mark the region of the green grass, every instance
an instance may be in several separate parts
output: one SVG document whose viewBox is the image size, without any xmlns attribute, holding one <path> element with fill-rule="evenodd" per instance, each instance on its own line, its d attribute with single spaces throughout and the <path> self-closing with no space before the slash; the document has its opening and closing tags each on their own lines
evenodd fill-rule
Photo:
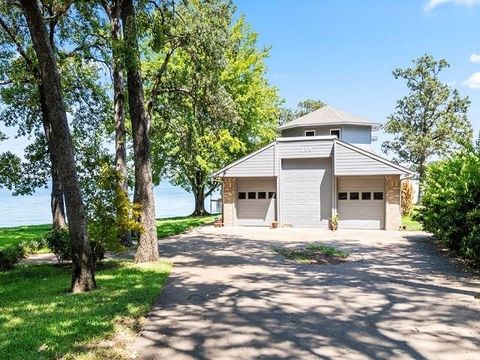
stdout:
<svg viewBox="0 0 480 360">
<path fill-rule="evenodd" d="M 212 216 L 196 217 L 192 216 L 184 217 L 178 217 L 162 219 L 157 219 L 157 234 L 158 238 L 163 238 L 179 234 L 188 230 L 192 228 L 207 224 L 213 222 L 218 215 L 210 215 Z"/>
<path fill-rule="evenodd" d="M 423 229 L 421 224 L 417 221 L 413 220 L 412 216 L 413 217 L 416 211 L 415 208 L 414 208 L 409 216 L 402 216 L 401 222 L 402 224 L 402 229 L 404 225 L 405 226 L 405 230 L 408 231 L 422 231 Z"/>
<path fill-rule="evenodd" d="M 45 233 L 51 229 L 51 225 L 46 224 L 44 225 L 35 225 L 15 227 L 4 228 L 0 228 L 0 249 L 13 245 L 20 244 L 18 243 L 42 239 Z M 43 248 L 38 252 L 49 252 L 48 248 Z"/>
<path fill-rule="evenodd" d="M 122 324 L 130 324 L 147 313 L 153 304 L 168 276 L 171 264 L 161 262 L 136 265 L 130 262 L 107 262 L 98 269 L 96 277 L 98 289 L 89 293 L 75 294 L 66 292 L 71 276 L 71 268 L 48 265 L 24 265 L 7 272 L 0 272 L 0 358 L 29 360 L 54 359 L 61 357 L 73 358 L 97 351 L 88 345 L 112 337 Z M 104 354 L 99 358 L 111 358 Z"/>
<path fill-rule="evenodd" d="M 344 259 L 348 257 L 349 253 L 331 246 L 328 246 L 317 243 L 311 243 L 305 247 L 297 248 L 273 247 L 273 250 L 287 259 L 302 263 L 310 263 L 314 261 L 318 260 L 319 256 L 321 257 L 330 258 L 333 260 L 338 259 Z"/>
</svg>

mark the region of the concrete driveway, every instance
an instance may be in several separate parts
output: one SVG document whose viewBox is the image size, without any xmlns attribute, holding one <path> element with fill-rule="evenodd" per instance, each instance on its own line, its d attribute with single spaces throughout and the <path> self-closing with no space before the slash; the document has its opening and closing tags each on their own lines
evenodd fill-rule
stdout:
<svg viewBox="0 0 480 360">
<path fill-rule="evenodd" d="M 473 297 L 480 292 L 480 282 L 474 279 L 433 247 L 425 234 L 412 232 L 354 231 L 343 230 L 334 233 L 324 230 L 204 227 L 184 235 L 160 241 L 161 254 L 174 262 L 173 272 L 132 351 L 143 359 L 421 359 L 480 359 L 480 300 Z M 336 265 L 300 265 L 287 262 L 270 250 L 273 245 L 293 246 L 317 241 L 349 250 L 353 261 Z"/>
</svg>

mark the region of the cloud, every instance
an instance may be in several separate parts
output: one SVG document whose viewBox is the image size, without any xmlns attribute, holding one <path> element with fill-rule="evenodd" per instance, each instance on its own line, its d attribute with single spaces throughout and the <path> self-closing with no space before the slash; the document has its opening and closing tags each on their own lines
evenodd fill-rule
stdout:
<svg viewBox="0 0 480 360">
<path fill-rule="evenodd" d="M 480 63 L 480 54 L 478 54 L 472 53 L 470 57 L 470 61 L 473 63 Z"/>
<path fill-rule="evenodd" d="M 463 81 L 463 84 L 469 88 L 472 89 L 480 89 L 480 72 L 476 72 L 470 76 L 467 80 Z"/>
<path fill-rule="evenodd" d="M 432 10 L 437 7 L 441 5 L 452 3 L 453 4 L 465 6 L 470 7 L 476 5 L 480 5 L 480 0 L 428 0 L 428 1 L 425 6 L 425 9 L 428 11 Z"/>
</svg>

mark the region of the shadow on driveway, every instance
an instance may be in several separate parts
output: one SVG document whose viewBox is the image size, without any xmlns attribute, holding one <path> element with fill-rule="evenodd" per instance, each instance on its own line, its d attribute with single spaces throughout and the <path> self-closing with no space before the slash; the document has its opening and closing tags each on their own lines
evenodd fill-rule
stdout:
<svg viewBox="0 0 480 360">
<path fill-rule="evenodd" d="M 320 230 L 228 228 L 220 229 L 206 227 L 185 235 L 160 241 L 161 254 L 174 262 L 173 273 L 151 313 L 133 350 L 143 359 L 426 359 L 477 359 L 480 351 L 480 302 L 473 297 L 480 291 L 478 282 L 438 252 L 423 233 L 371 231 L 340 231 L 335 233 Z M 286 262 L 271 250 L 272 245 L 297 246 L 316 241 L 350 250 L 352 261 L 336 265 L 303 265 Z"/>
</svg>

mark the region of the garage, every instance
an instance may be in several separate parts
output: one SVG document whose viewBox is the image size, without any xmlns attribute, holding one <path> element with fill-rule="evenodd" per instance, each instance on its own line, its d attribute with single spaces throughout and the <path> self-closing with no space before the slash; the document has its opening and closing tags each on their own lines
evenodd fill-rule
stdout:
<svg viewBox="0 0 480 360">
<path fill-rule="evenodd" d="M 283 159 L 282 164 L 281 187 L 282 195 L 281 199 L 282 209 L 283 224 L 288 226 L 297 227 L 326 227 L 331 213 L 331 160 L 328 158 L 309 158 L 305 159 Z"/>
<path fill-rule="evenodd" d="M 384 188 L 385 190 L 384 176 L 343 176 L 338 178 L 337 187 L 338 210 L 339 218 L 339 228 L 352 229 L 385 229 L 385 200 Z"/>
<path fill-rule="evenodd" d="M 237 196 L 236 203 L 237 219 L 236 221 L 237 225 L 246 226 L 270 226 L 275 219 L 276 193 L 276 178 L 265 178 L 245 179 L 239 178 L 237 181 Z"/>
</svg>

